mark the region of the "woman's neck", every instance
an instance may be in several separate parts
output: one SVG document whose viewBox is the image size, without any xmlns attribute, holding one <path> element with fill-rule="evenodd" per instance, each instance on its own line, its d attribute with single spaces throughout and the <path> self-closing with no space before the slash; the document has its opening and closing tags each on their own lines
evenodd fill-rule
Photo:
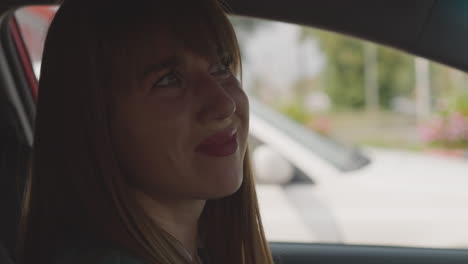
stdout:
<svg viewBox="0 0 468 264">
<path fill-rule="evenodd" d="M 139 190 L 135 190 L 136 198 L 143 208 L 149 215 L 152 220 L 158 225 L 177 239 L 188 253 L 193 257 L 197 255 L 198 233 L 198 220 L 202 212 L 206 202 L 205 200 L 185 200 L 157 199 Z"/>
</svg>

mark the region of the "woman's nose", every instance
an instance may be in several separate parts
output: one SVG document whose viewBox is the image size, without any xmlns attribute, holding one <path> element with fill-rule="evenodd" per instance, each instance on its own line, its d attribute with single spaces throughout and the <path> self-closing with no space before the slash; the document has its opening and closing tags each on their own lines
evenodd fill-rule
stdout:
<svg viewBox="0 0 468 264">
<path fill-rule="evenodd" d="M 204 83 L 203 88 L 204 92 L 202 97 L 202 101 L 201 118 L 208 122 L 213 121 L 221 121 L 229 118 L 234 115 L 237 109 L 237 105 L 234 97 L 229 92 L 229 87 L 225 87 L 220 83 L 211 79 L 210 81 Z"/>
</svg>

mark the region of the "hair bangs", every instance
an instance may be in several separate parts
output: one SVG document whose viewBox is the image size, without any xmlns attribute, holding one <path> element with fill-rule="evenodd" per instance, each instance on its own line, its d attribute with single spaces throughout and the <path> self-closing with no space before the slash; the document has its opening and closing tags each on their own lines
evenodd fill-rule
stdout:
<svg viewBox="0 0 468 264">
<path fill-rule="evenodd" d="M 174 15 L 172 19 L 177 18 L 171 24 L 175 37 L 179 38 L 190 48 L 197 53 L 203 55 L 210 55 L 214 52 L 219 56 L 227 56 L 232 62 L 232 69 L 236 74 L 240 73 L 240 53 L 236 36 L 233 28 L 230 22 L 224 14 L 225 11 L 218 1 L 214 0 L 207 0 L 205 1 L 190 1 L 182 12 L 179 17 Z"/>
<path fill-rule="evenodd" d="M 189 1 L 178 0 L 162 2 L 138 0 L 136 4 L 130 6 L 119 4 L 119 0 L 113 7 L 113 12 L 96 18 L 99 26 L 98 30 L 101 36 L 103 60 L 110 62 L 110 66 L 113 77 L 114 83 L 122 85 L 127 83 L 133 74 L 138 74 L 141 70 L 141 60 L 157 51 L 157 44 L 158 32 L 165 31 L 184 45 L 196 53 L 205 56 L 217 56 L 230 60 L 232 71 L 237 75 L 241 75 L 241 58 L 237 39 L 233 28 L 230 22 L 224 14 L 224 9 L 217 0 Z M 133 68 L 133 73 L 127 70 Z M 125 77 L 127 80 L 120 79 Z"/>
</svg>

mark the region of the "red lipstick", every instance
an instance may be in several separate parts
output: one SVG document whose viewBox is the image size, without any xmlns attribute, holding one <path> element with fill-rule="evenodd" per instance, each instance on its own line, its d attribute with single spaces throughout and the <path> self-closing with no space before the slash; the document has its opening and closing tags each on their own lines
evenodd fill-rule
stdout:
<svg viewBox="0 0 468 264">
<path fill-rule="evenodd" d="M 221 157 L 230 155 L 237 151 L 238 145 L 237 132 L 236 128 L 231 127 L 220 131 L 208 137 L 204 140 L 196 147 L 196 151 L 204 154 L 210 156 Z"/>
</svg>

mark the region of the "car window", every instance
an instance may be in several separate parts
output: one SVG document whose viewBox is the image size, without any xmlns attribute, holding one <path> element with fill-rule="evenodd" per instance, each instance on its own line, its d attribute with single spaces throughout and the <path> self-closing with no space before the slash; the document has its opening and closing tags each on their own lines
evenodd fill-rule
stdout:
<svg viewBox="0 0 468 264">
<path fill-rule="evenodd" d="M 288 116 L 277 111 L 267 105 L 257 101 L 255 97 L 251 95 L 250 106 L 251 114 L 270 124 L 275 129 L 281 133 L 286 134 L 294 141 L 299 143 L 308 149 L 307 150 L 316 154 L 331 165 L 342 171 L 350 171 L 359 169 L 368 164 L 371 161 L 355 147 L 345 145 L 304 126 L 290 118 Z"/>
<path fill-rule="evenodd" d="M 231 16 L 231 20 L 237 32 L 243 60 L 243 86 L 250 99 L 251 114 L 249 142 L 257 180 L 257 190 L 267 238 L 271 241 L 311 242 L 445 248 L 468 248 L 468 191 L 468 79 L 465 73 L 388 47 L 331 32 L 302 26 L 243 17 Z M 38 79 L 45 34 L 57 7 L 25 7 L 15 12 Z"/>
<path fill-rule="evenodd" d="M 57 9 L 55 6 L 33 6 L 29 7 L 21 8 L 14 12 L 24 41 L 27 47 L 33 68 L 37 78 L 39 78 L 42 55 L 46 35 L 50 24 Z"/>
</svg>

